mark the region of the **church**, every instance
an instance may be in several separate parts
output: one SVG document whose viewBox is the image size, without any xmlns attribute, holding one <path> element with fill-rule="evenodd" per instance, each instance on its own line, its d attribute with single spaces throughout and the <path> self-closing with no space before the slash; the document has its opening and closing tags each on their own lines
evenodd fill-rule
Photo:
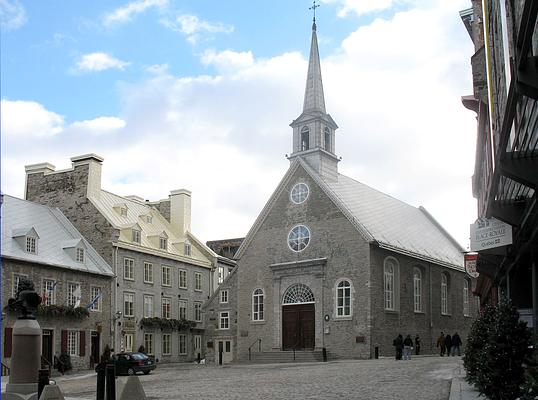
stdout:
<svg viewBox="0 0 538 400">
<path fill-rule="evenodd" d="M 441 332 L 458 333 L 464 339 L 477 312 L 477 304 L 472 299 L 473 280 L 465 272 L 463 265 L 463 249 L 423 207 L 416 208 L 339 173 L 336 137 L 337 124 L 326 110 L 316 29 L 314 18 L 303 111 L 291 124 L 293 131 L 293 145 L 289 168 L 267 202 L 236 253 L 237 266 L 205 306 L 208 329 L 208 357 L 217 360 L 219 351 L 224 352 L 223 361 L 251 360 L 263 354 L 273 354 L 296 350 L 319 353 L 324 349 L 330 358 L 372 358 L 376 355 L 393 356 L 392 341 L 398 334 L 420 336 L 422 353 L 437 353 L 436 342 Z M 225 304 L 219 291 L 226 291 Z M 233 303 L 227 292 L 234 292 Z"/>
</svg>

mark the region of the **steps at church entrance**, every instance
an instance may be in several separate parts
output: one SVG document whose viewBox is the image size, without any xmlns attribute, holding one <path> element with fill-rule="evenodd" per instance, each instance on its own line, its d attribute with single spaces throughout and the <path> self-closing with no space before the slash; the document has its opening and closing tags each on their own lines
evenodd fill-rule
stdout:
<svg viewBox="0 0 538 400">
<path fill-rule="evenodd" d="M 290 351 L 281 351 L 259 352 L 252 352 L 250 361 L 247 354 L 239 360 L 243 363 L 270 364 L 271 363 L 295 363 L 318 362 L 323 362 L 323 355 L 321 350 L 312 351 L 310 350 L 300 351 Z"/>
</svg>

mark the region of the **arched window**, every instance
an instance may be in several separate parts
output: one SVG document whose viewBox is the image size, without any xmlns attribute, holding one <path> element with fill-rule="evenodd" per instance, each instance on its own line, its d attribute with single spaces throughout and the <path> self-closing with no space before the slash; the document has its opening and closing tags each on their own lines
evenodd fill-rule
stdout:
<svg viewBox="0 0 538 400">
<path fill-rule="evenodd" d="M 336 297 L 335 301 L 336 305 L 336 317 L 348 317 L 352 315 L 352 286 L 350 281 L 346 279 L 342 279 L 336 283 Z"/>
<path fill-rule="evenodd" d="M 302 128 L 301 133 L 301 146 L 300 150 L 303 151 L 308 150 L 309 148 L 309 128 L 305 126 L 305 127 Z"/>
<path fill-rule="evenodd" d="M 465 316 L 470 316 L 469 289 L 470 285 L 468 280 L 464 278 L 463 283 L 463 315 Z"/>
<path fill-rule="evenodd" d="M 326 127 L 324 130 L 324 138 L 325 150 L 331 152 L 331 136 L 330 129 Z"/>
<path fill-rule="evenodd" d="M 446 274 L 442 272 L 441 277 L 441 314 L 446 315 L 448 314 L 448 278 Z"/>
<path fill-rule="evenodd" d="M 287 289 L 283 297 L 283 305 L 295 304 L 310 303 L 315 302 L 314 296 L 312 290 L 307 286 L 303 284 L 299 283 L 291 286 Z"/>
<path fill-rule="evenodd" d="M 413 282 L 414 304 L 414 312 L 422 312 L 422 276 L 421 271 L 419 268 L 415 267 L 413 271 Z"/>
<path fill-rule="evenodd" d="M 385 309 L 388 310 L 394 311 L 398 310 L 399 302 L 398 304 L 399 289 L 399 268 L 398 263 L 395 258 L 390 257 L 384 260 L 384 301 Z"/>
<path fill-rule="evenodd" d="M 253 294 L 252 305 L 252 321 L 264 321 L 264 290 L 259 288 L 254 290 Z"/>
</svg>

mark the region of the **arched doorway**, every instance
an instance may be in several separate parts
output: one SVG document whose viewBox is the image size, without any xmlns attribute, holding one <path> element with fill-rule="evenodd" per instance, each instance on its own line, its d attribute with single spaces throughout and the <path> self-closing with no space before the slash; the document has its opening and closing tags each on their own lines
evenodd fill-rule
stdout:
<svg viewBox="0 0 538 400">
<path fill-rule="evenodd" d="M 309 287 L 303 284 L 298 283 L 291 286 L 287 289 L 283 297 L 282 308 L 282 318 L 283 350 L 302 349 L 313 349 L 315 346 L 315 301 L 313 293 Z"/>
</svg>

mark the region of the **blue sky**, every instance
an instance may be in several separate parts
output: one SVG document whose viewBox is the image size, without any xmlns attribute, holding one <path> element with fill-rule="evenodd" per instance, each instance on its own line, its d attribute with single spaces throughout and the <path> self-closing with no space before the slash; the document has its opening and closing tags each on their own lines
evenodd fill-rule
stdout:
<svg viewBox="0 0 538 400">
<path fill-rule="evenodd" d="M 289 165 L 283 154 L 291 151 L 291 129 L 287 125 L 301 113 L 312 17 L 309 1 L 176 1 L 172 0 L 96 1 L 36 1 L 0 0 L 2 19 L 1 52 L 2 142 L 2 192 L 23 197 L 25 165 L 47 161 L 62 169 L 70 166 L 69 157 L 94 152 L 104 157 L 103 188 L 122 195 L 134 194 L 153 200 L 166 198 L 170 190 L 185 187 L 193 191 L 193 232 L 205 240 L 245 235 Z M 343 157 L 339 171 L 413 205 L 424 205 L 463 245 L 467 245 L 468 227 L 476 215 L 470 184 L 474 162 L 475 116 L 461 105 L 460 96 L 472 93 L 469 59 L 474 50 L 457 11 L 471 6 L 468 0 L 323 0 L 317 11 L 318 31 L 327 109 L 339 125 L 335 152 Z"/>
</svg>

